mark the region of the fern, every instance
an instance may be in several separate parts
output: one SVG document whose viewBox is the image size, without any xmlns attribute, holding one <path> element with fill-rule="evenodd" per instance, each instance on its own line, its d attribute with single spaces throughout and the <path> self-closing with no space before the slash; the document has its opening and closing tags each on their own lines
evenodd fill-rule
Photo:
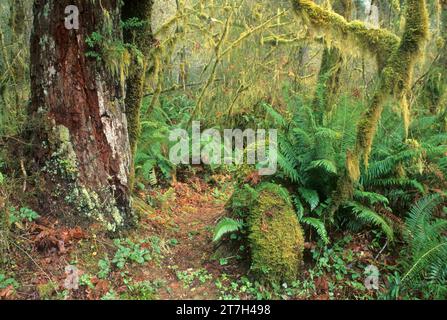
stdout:
<svg viewBox="0 0 447 320">
<path fill-rule="evenodd" d="M 314 190 L 303 188 L 299 188 L 298 191 L 299 193 L 303 198 L 310 206 L 311 211 L 313 211 L 319 205 L 320 201 L 318 193 Z"/>
<path fill-rule="evenodd" d="M 442 196 L 435 194 L 424 197 L 420 200 L 410 209 L 406 222 L 406 231 L 403 236 L 408 244 L 407 252 L 408 256 L 406 260 L 407 269 L 401 281 L 410 286 L 423 286 L 427 280 L 437 292 L 447 292 L 447 275 L 445 271 L 447 268 L 447 238 L 444 233 L 447 231 L 447 220 L 443 219 L 433 219 L 434 210 L 443 202 Z M 413 282 L 409 282 L 410 278 Z"/>
<path fill-rule="evenodd" d="M 327 231 L 325 225 L 320 219 L 309 217 L 305 217 L 300 220 L 300 222 L 308 225 L 314 228 L 322 240 L 326 245 L 330 242 Z"/>
<path fill-rule="evenodd" d="M 368 192 L 364 191 L 356 190 L 354 194 L 354 198 L 357 200 L 369 201 L 368 202 L 370 205 L 381 204 L 385 206 L 389 206 L 389 202 L 388 198 L 380 194 L 373 192 Z"/>
<path fill-rule="evenodd" d="M 325 159 L 320 159 L 322 160 L 318 160 L 312 161 L 307 169 L 308 170 L 316 168 L 320 168 L 324 169 L 327 173 L 336 175 L 338 174 L 338 170 L 336 166 L 333 161 Z"/>
<path fill-rule="evenodd" d="M 347 207 L 349 207 L 358 219 L 365 223 L 374 225 L 380 228 L 387 237 L 389 241 L 394 241 L 394 232 L 393 228 L 390 224 L 386 219 L 376 212 L 356 202 L 351 201 L 346 204 Z"/>
<path fill-rule="evenodd" d="M 221 240 L 224 235 L 241 230 L 244 226 L 243 222 L 241 220 L 237 220 L 226 217 L 222 219 L 221 219 L 217 225 L 216 225 L 214 233 L 213 242 L 215 242 Z"/>
</svg>

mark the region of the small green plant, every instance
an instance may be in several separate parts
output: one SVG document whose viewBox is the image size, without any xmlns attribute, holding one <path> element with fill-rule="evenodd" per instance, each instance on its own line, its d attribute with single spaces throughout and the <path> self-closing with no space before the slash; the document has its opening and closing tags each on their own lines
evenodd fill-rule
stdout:
<svg viewBox="0 0 447 320">
<path fill-rule="evenodd" d="M 98 275 L 99 278 L 102 279 L 106 279 L 109 275 L 111 270 L 111 266 L 110 262 L 108 258 L 104 258 L 106 259 L 100 259 L 98 263 L 99 270 Z"/>
<path fill-rule="evenodd" d="M 183 283 L 185 289 L 186 288 L 190 287 L 197 281 L 201 284 L 205 284 L 207 281 L 212 279 L 212 275 L 208 273 L 208 271 L 204 269 L 195 270 L 189 269 L 185 271 L 177 271 L 176 274 L 177 278 Z"/>
<path fill-rule="evenodd" d="M 128 291 L 120 297 L 123 299 L 126 300 L 154 300 L 156 297 L 156 293 L 158 288 L 157 283 L 153 283 L 148 281 L 143 281 L 145 282 L 140 282 L 128 285 Z"/>
<path fill-rule="evenodd" d="M 129 239 L 123 240 L 118 239 L 114 241 L 115 246 L 118 248 L 113 259 L 112 258 L 112 263 L 116 265 L 119 269 L 123 269 L 128 262 L 134 262 L 140 264 L 144 263 L 151 260 L 150 252 L 146 249 L 141 247 L 142 241 L 140 244 L 136 244 Z"/>
<path fill-rule="evenodd" d="M 32 210 L 33 209 L 25 208 L 20 208 L 19 212 L 14 207 L 10 207 L 9 212 L 9 222 L 12 226 L 13 225 L 17 223 L 21 223 L 24 221 L 32 222 L 40 218 L 39 214 Z"/>
<path fill-rule="evenodd" d="M 0 273 L 0 289 L 4 289 L 10 286 L 11 286 L 15 289 L 17 289 L 19 286 L 18 282 L 13 278 L 10 278 L 8 277 L 4 274 Z"/>
<path fill-rule="evenodd" d="M 89 287 L 87 288 L 93 289 L 95 287 L 93 283 L 92 282 L 92 276 L 88 274 L 82 274 L 79 279 L 79 285 L 82 286 Z"/>
</svg>

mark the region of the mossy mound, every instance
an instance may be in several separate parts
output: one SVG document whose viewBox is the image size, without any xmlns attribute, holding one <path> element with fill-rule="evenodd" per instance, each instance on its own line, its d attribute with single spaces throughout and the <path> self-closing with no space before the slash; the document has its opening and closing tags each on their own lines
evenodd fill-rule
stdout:
<svg viewBox="0 0 447 320">
<path fill-rule="evenodd" d="M 288 191 L 281 186 L 271 183 L 263 183 L 255 188 L 245 185 L 237 190 L 230 201 L 230 206 L 237 214 L 246 213 L 245 219 L 248 225 L 248 236 L 251 252 L 251 270 L 262 280 L 269 282 L 291 282 L 297 279 L 300 266 L 302 262 L 304 243 L 303 233 L 292 205 Z M 243 202 L 245 197 L 245 209 Z"/>
</svg>

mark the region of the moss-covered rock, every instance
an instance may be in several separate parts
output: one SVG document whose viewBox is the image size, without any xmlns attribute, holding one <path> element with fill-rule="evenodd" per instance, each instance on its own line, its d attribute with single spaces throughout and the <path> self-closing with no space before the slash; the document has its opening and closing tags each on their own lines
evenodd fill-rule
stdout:
<svg viewBox="0 0 447 320">
<path fill-rule="evenodd" d="M 300 266 L 302 262 L 304 243 L 303 233 L 292 205 L 288 191 L 281 186 L 271 183 L 263 183 L 255 188 L 245 185 L 241 188 L 237 188 L 229 203 L 233 212 L 246 219 L 248 227 L 248 237 L 251 253 L 251 269 L 260 279 L 269 282 L 290 282 L 295 280 L 298 276 Z"/>
</svg>

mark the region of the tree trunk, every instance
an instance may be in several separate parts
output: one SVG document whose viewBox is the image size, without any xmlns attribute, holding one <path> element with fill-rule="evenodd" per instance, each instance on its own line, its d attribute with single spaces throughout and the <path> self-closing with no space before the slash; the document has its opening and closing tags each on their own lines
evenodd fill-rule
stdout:
<svg viewBox="0 0 447 320">
<path fill-rule="evenodd" d="M 124 111 L 123 83 L 124 65 L 122 51 L 118 50 L 121 41 L 119 0 L 84 1 L 80 0 L 34 0 L 34 27 L 31 39 L 31 75 L 32 101 L 30 109 L 30 126 L 34 147 L 30 156 L 36 168 L 42 174 L 38 186 L 42 195 L 40 204 L 41 210 L 66 218 L 67 222 L 79 223 L 93 219 L 100 222 L 111 231 L 128 225 L 132 216 L 129 185 L 130 151 L 126 116 Z M 68 5 L 75 5 L 79 10 L 79 29 L 67 29 L 63 18 L 67 16 L 64 12 Z M 101 43 L 96 43 L 97 48 L 87 45 L 86 41 L 94 32 L 101 35 Z"/>
<path fill-rule="evenodd" d="M 335 99 L 338 94 L 340 86 L 339 81 L 344 59 L 339 49 L 335 47 L 326 47 L 323 52 L 322 60 L 318 78 L 317 93 L 314 100 L 314 109 L 318 124 L 323 125 L 334 109 Z M 344 17 L 348 22 L 350 19 L 352 14 L 353 6 L 352 0 L 334 0 L 332 6 L 334 11 Z"/>
<path fill-rule="evenodd" d="M 142 54 L 142 59 L 134 54 L 131 64 L 128 78 L 126 84 L 126 112 L 129 125 L 129 136 L 132 158 L 134 158 L 137 148 L 137 142 L 141 132 L 140 117 L 140 112 L 144 94 L 144 88 L 146 80 L 146 74 L 148 67 L 148 57 L 154 41 L 151 28 L 151 15 L 154 0 L 139 0 L 138 2 L 133 0 L 125 0 L 123 8 L 122 17 L 123 21 L 128 21 L 136 18 L 141 25 L 131 28 L 126 28 L 124 35 L 125 42 L 136 47 L 138 51 Z M 134 182 L 134 163 L 132 160 L 130 179 L 130 186 L 132 189 Z"/>
<path fill-rule="evenodd" d="M 432 65 L 430 70 L 425 79 L 420 97 L 419 98 L 419 103 L 429 110 L 433 114 L 443 113 L 443 106 L 447 101 L 447 0 L 441 0 L 440 3 L 441 17 L 439 34 L 442 41 L 440 44 L 437 58 Z"/>
</svg>

